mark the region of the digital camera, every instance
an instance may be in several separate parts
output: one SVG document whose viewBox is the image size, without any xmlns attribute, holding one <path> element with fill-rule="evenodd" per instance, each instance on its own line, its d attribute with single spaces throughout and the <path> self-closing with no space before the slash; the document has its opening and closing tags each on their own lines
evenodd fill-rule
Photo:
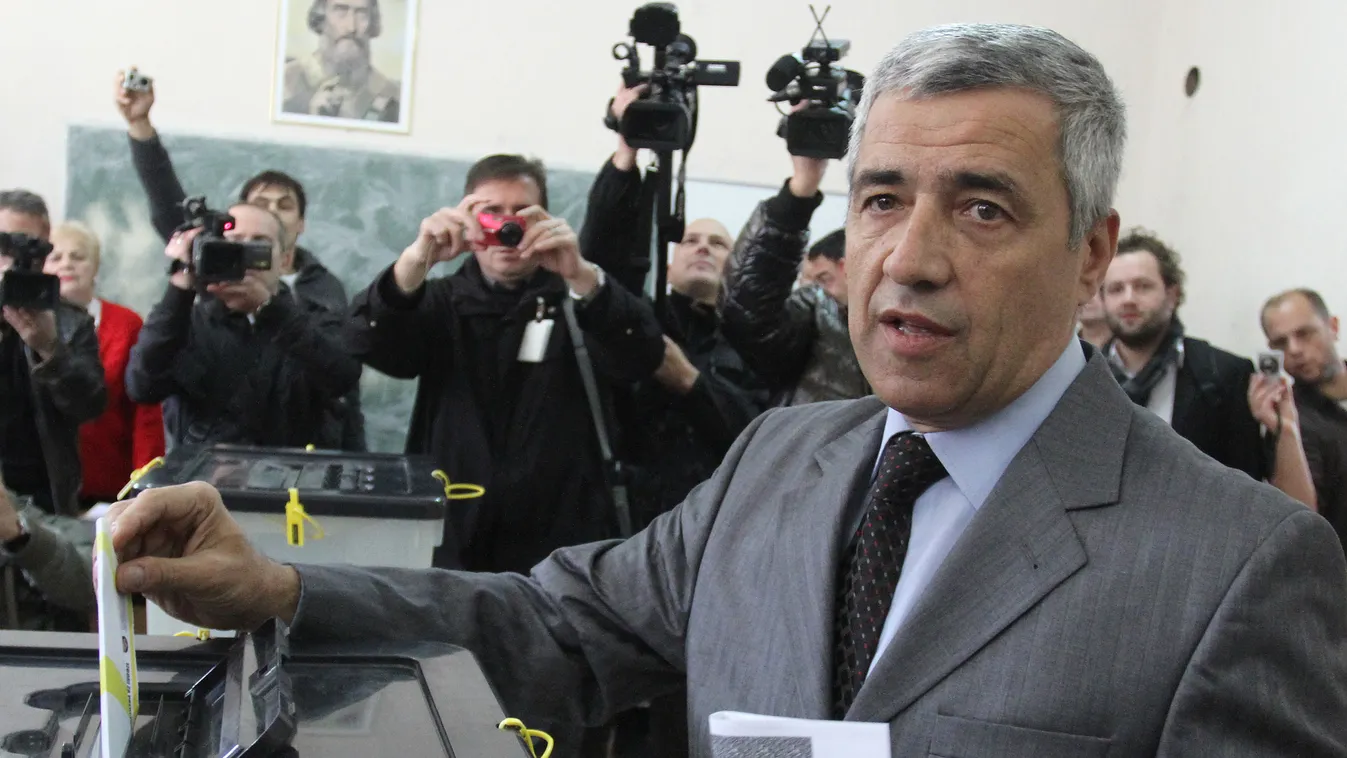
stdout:
<svg viewBox="0 0 1347 758">
<path fill-rule="evenodd" d="M 204 197 L 192 197 L 182 201 L 185 223 L 179 227 L 179 232 L 200 227 L 203 231 L 193 241 L 190 267 L 199 288 L 210 284 L 242 281 L 249 270 L 266 271 L 272 269 L 272 245 L 265 242 L 240 242 L 227 240 L 224 235 L 235 227 L 235 220 L 230 214 L 209 210 Z M 184 266 L 176 260 L 169 273 L 175 273 Z"/>
<path fill-rule="evenodd" d="M 517 247 L 523 239 L 526 222 L 524 218 L 520 216 L 479 213 L 477 219 L 484 233 L 485 238 L 484 245 L 511 248 Z"/>
<path fill-rule="evenodd" d="M 0 233 L 0 254 L 12 260 L 12 265 L 0 278 L 0 307 L 9 307 L 30 310 L 54 310 L 60 300 L 60 278 L 41 272 L 47 255 L 52 251 L 52 246 L 43 240 L 19 233 Z"/>
<path fill-rule="evenodd" d="M 147 92 L 151 89 L 152 78 L 139 72 L 136 68 L 133 67 L 126 72 L 123 82 L 123 89 L 135 92 Z"/>
</svg>

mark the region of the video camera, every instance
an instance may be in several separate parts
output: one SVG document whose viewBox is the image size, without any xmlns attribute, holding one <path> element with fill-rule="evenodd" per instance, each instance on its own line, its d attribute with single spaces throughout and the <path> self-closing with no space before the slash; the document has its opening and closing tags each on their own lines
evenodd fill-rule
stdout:
<svg viewBox="0 0 1347 758">
<path fill-rule="evenodd" d="M 635 11 L 628 25 L 632 43 L 617 43 L 613 49 L 614 58 L 628 61 L 622 75 L 627 88 L 647 83 L 650 87 L 641 99 L 629 105 L 620 122 L 612 115 L 611 103 L 604 123 L 611 129 L 618 131 L 630 147 L 669 152 L 689 149 L 695 137 L 698 86 L 738 86 L 740 65 L 738 61 L 698 61 L 695 40 L 681 32 L 677 7 L 670 3 L 654 2 L 642 6 Z M 641 71 L 637 44 L 651 45 L 654 49 L 654 61 L 651 71 Z"/>
<path fill-rule="evenodd" d="M 197 227 L 204 230 L 194 239 L 190 266 L 175 260 L 170 268 L 170 275 L 188 267 L 193 273 L 199 288 L 215 283 L 241 282 L 249 270 L 267 271 L 272 268 L 272 246 L 264 242 L 238 242 L 225 239 L 224 234 L 235 227 L 235 220 L 231 215 L 208 209 L 204 196 L 186 198 L 182 204 L 185 221 L 176 231 L 183 232 Z"/>
<path fill-rule="evenodd" d="M 60 278 L 42 272 L 43 264 L 53 248 L 49 242 L 20 233 L 0 233 L 0 255 L 13 259 L 13 264 L 0 278 L 0 306 L 32 310 L 54 310 L 60 301 Z"/>
<path fill-rule="evenodd" d="M 777 135 L 786 139 L 788 150 L 792 155 L 820 159 L 839 159 L 845 156 L 856 108 L 859 103 L 864 81 L 863 74 L 841 67 L 837 62 L 849 52 L 850 44 L 848 40 L 829 40 L 822 29 L 831 5 L 820 18 L 811 4 L 810 9 L 816 24 L 815 32 L 799 56 L 787 55 L 779 59 L 766 74 L 766 84 L 774 93 L 768 101 L 778 103 L 787 101 L 794 105 L 808 100 L 806 107 L 782 118 Z"/>
</svg>

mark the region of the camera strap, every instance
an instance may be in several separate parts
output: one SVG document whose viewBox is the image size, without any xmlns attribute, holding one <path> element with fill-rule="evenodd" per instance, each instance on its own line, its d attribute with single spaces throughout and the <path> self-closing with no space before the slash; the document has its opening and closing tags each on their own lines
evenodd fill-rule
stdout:
<svg viewBox="0 0 1347 758">
<path fill-rule="evenodd" d="M 625 485 L 620 480 L 617 463 L 614 457 L 604 417 L 595 374 L 584 336 L 575 314 L 574 299 L 567 297 L 563 302 L 563 312 L 574 348 L 603 461 L 604 471 L 612 494 L 620 534 L 624 538 L 632 535 L 632 525 L 629 504 Z"/>
</svg>

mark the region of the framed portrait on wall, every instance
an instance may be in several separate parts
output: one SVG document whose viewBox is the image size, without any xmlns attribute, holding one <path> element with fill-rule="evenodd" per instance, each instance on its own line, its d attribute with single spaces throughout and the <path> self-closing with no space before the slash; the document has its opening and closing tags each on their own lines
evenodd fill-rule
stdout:
<svg viewBox="0 0 1347 758">
<path fill-rule="evenodd" d="M 281 122 L 407 133 L 409 128 L 418 0 L 281 0 L 273 90 L 273 119 Z"/>
</svg>

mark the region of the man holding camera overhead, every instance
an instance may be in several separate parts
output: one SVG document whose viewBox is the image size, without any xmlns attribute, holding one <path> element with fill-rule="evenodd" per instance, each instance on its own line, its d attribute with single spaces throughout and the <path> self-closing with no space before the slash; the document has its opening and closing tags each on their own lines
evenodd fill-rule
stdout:
<svg viewBox="0 0 1347 758">
<path fill-rule="evenodd" d="M 429 455 L 455 480 L 485 486 L 486 496 L 454 511 L 446 525 L 445 541 L 434 557 L 436 566 L 525 573 L 555 549 L 616 535 L 617 520 L 587 382 L 602 396 L 609 381 L 631 382 L 650 376 L 660 365 L 666 349 L 651 308 L 582 256 L 576 235 L 566 221 L 548 214 L 547 177 L 542 164 L 514 155 L 494 155 L 478 161 L 468 172 L 463 200 L 424 219 L 416 238 L 355 303 L 350 344 L 356 355 L 371 367 L 395 377 L 419 380 L 406 452 Z M 452 276 L 427 281 L 430 268 L 472 253 Z"/>
<path fill-rule="evenodd" d="M 0 191 L 0 391 L 0 628 L 87 631 L 87 614 L 93 607 L 89 554 L 93 534 L 90 525 L 77 519 L 81 471 L 78 441 L 79 424 L 99 416 L 106 402 L 106 390 L 92 319 L 80 309 L 59 300 L 59 282 L 41 273 L 43 257 L 52 249 L 46 240 L 51 226 L 44 201 L 30 191 Z"/>
<path fill-rule="evenodd" d="M 279 272 L 285 228 L 275 213 L 249 204 L 238 204 L 228 209 L 228 216 L 197 208 L 197 226 L 173 234 L 164 253 L 176 263 L 164 296 L 149 315 L 131 355 L 126 377 L 128 396 L 137 403 L 164 403 L 167 429 L 179 444 L 234 443 L 267 446 L 341 448 L 342 424 L 330 414 L 331 404 L 357 387 L 361 371 L 358 361 L 347 355 L 338 337 L 343 317 L 314 303 L 294 298 Z"/>
</svg>

